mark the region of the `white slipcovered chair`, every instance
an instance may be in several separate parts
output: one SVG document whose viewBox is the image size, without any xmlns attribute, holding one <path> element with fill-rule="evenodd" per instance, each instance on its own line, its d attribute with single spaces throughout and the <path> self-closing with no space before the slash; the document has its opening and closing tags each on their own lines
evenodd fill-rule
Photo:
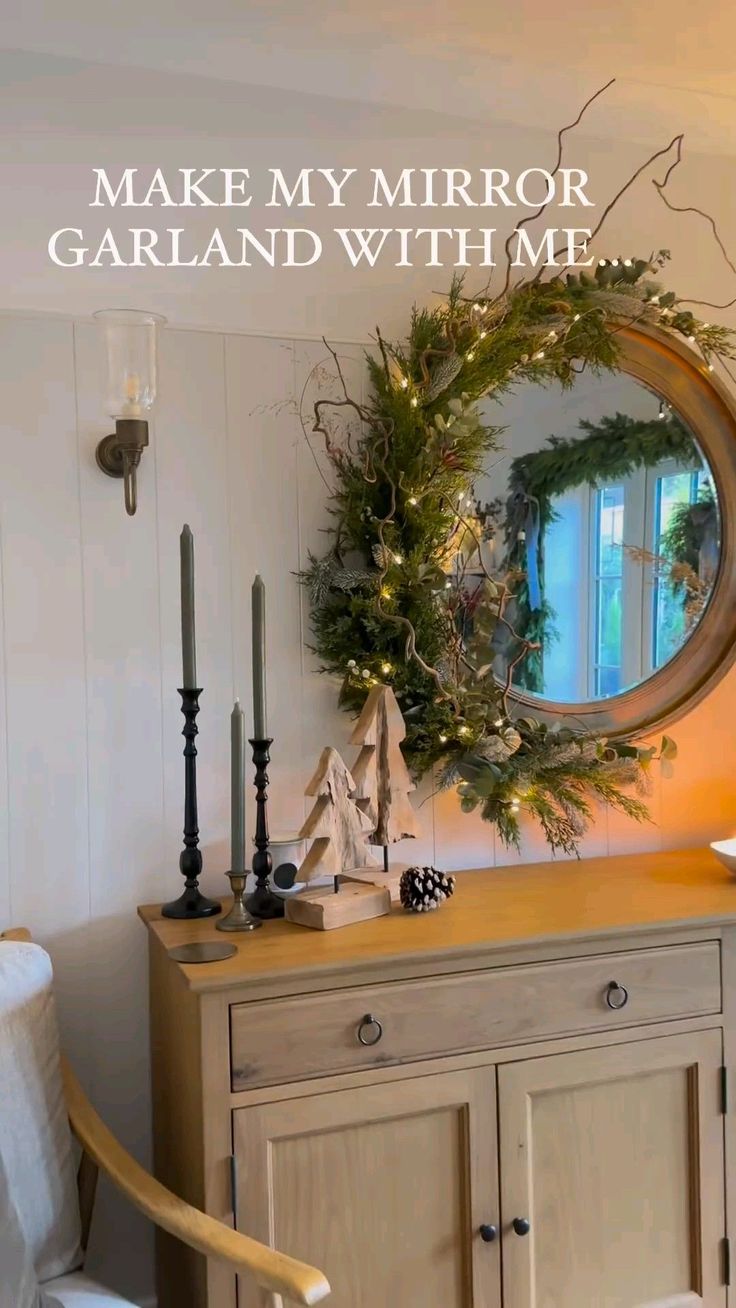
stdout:
<svg viewBox="0 0 736 1308">
<path fill-rule="evenodd" d="M 155 1223 L 205 1256 L 224 1261 L 239 1274 L 250 1274 L 265 1289 L 281 1293 L 288 1302 L 313 1305 L 328 1296 L 330 1286 L 320 1271 L 271 1249 L 192 1208 L 156 1181 L 121 1147 L 97 1115 L 59 1051 L 50 958 L 22 929 L 0 935 L 0 1308 L 135 1308 L 128 1301 L 93 1281 L 83 1273 L 84 1255 L 90 1226 L 98 1168 L 102 1168 L 117 1187 Z M 84 1152 L 75 1180 L 71 1131 L 75 1134 Z"/>
</svg>

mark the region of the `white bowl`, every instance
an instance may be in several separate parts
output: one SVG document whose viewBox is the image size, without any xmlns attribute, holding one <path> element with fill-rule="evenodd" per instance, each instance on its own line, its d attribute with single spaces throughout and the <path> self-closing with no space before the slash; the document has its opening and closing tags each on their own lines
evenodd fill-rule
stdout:
<svg viewBox="0 0 736 1308">
<path fill-rule="evenodd" d="M 736 838 L 732 838 L 724 841 L 711 842 L 710 847 L 721 863 L 732 873 L 736 874 Z"/>
</svg>

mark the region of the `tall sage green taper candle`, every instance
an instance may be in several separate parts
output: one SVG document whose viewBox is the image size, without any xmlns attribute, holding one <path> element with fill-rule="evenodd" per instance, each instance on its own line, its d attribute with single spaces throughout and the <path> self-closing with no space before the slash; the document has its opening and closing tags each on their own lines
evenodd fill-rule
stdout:
<svg viewBox="0 0 736 1308">
<path fill-rule="evenodd" d="M 253 688 L 253 737 L 262 741 L 268 737 L 266 694 L 266 644 L 265 621 L 265 586 L 260 575 L 256 575 L 252 587 L 252 666 Z"/>
<path fill-rule="evenodd" d="M 185 524 L 180 535 L 181 591 L 182 660 L 183 670 L 182 689 L 197 689 L 195 626 L 194 565 L 194 546 L 193 537 L 190 527 Z"/>
<path fill-rule="evenodd" d="M 231 715 L 231 858 L 230 871 L 241 873 L 245 871 L 245 741 L 244 714 L 239 700 L 236 700 Z"/>
</svg>

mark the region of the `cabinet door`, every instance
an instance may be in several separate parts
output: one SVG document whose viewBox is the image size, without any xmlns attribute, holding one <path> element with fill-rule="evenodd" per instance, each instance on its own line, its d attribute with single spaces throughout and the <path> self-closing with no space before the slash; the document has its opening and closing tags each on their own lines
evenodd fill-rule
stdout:
<svg viewBox="0 0 736 1308">
<path fill-rule="evenodd" d="M 237 1223 L 241 1230 L 323 1270 L 332 1285 L 331 1308 L 500 1308 L 499 1240 L 483 1241 L 478 1228 L 498 1225 L 495 1071 L 491 1068 L 422 1077 L 238 1110 L 234 1114 L 235 1151 L 238 1165 Z M 243 1279 L 240 1284 L 240 1308 L 281 1302 Z"/>
<path fill-rule="evenodd" d="M 549 1057 L 505 1066 L 499 1070 L 500 1160 L 502 1207 L 504 1307 L 509 1308 L 680 1308 L 723 1308 L 726 1302 L 722 1262 L 724 1221 L 723 1121 L 719 1104 L 720 1031 L 699 1031 L 691 1034 Z M 514 1218 L 529 1221 L 529 1233 L 516 1234 Z"/>
</svg>

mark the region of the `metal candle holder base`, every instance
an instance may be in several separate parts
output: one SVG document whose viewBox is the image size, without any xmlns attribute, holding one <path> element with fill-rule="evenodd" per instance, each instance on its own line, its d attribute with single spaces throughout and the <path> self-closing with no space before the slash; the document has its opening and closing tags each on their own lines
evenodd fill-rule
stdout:
<svg viewBox="0 0 736 1308">
<path fill-rule="evenodd" d="M 245 907 L 244 896 L 247 874 L 246 872 L 231 872 L 227 873 L 233 891 L 233 905 L 227 915 L 217 921 L 216 928 L 221 931 L 232 932 L 251 931 L 260 927 L 262 922 L 250 914 Z"/>
<path fill-rule="evenodd" d="M 179 689 L 182 700 L 182 712 L 185 718 L 183 733 L 186 742 L 184 750 L 185 768 L 184 845 L 179 861 L 180 870 L 185 879 L 185 889 L 179 898 L 164 905 L 161 910 L 164 917 L 178 919 L 193 919 L 211 917 L 221 912 L 221 904 L 201 894 L 198 883 L 203 863 L 199 842 L 196 764 L 197 752 L 195 741 L 198 731 L 196 720 L 199 709 L 199 697 L 203 691 L 196 689 Z"/>
<path fill-rule="evenodd" d="M 247 910 L 256 918 L 268 920 L 284 917 L 284 902 L 270 887 L 269 880 L 272 869 L 272 859 L 269 850 L 269 837 L 267 813 L 267 790 L 269 782 L 267 767 L 270 760 L 270 746 L 273 742 L 271 738 L 250 740 L 255 768 L 256 803 L 257 807 L 254 843 L 256 847 L 252 865 L 256 880 L 256 887 L 245 902 Z"/>
</svg>

